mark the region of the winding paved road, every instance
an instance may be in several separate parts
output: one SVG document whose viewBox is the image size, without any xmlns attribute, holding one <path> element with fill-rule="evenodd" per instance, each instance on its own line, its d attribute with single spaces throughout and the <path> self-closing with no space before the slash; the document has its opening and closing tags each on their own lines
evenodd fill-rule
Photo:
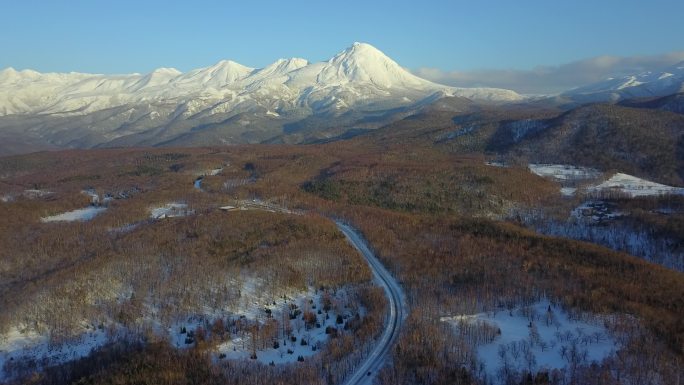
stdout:
<svg viewBox="0 0 684 385">
<path fill-rule="evenodd" d="M 371 385 L 378 371 L 384 364 L 392 346 L 397 339 L 406 313 L 406 307 L 401 287 L 370 250 L 368 246 L 358 233 L 351 227 L 336 220 L 337 227 L 342 231 L 353 246 L 362 254 L 369 264 L 376 280 L 383 288 L 388 298 L 390 311 L 386 324 L 386 329 L 371 352 L 353 374 L 345 381 L 343 385 Z"/>
</svg>

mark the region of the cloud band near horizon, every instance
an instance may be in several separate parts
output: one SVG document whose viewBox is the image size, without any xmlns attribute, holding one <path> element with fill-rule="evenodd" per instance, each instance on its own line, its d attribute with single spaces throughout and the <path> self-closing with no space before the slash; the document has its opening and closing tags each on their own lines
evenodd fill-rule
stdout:
<svg viewBox="0 0 684 385">
<path fill-rule="evenodd" d="M 650 71 L 664 70 L 671 66 L 684 61 L 684 51 L 676 51 L 659 55 L 622 57 L 614 56 L 600 56 L 568 63 L 556 66 L 539 66 L 529 70 L 512 70 L 492 69 L 464 71 L 445 71 L 434 68 L 419 68 L 412 72 L 418 76 L 437 83 L 459 87 L 490 87 L 510 89 L 523 94 L 556 94 L 577 87 L 600 81 L 612 77 L 618 77 Z"/>
</svg>

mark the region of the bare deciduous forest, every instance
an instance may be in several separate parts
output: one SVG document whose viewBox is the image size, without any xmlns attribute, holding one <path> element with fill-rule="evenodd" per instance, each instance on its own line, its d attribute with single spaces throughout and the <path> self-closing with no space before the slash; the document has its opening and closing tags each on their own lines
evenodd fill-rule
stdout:
<svg viewBox="0 0 684 385">
<path fill-rule="evenodd" d="M 89 328 L 130 331 L 128 336 L 102 346 L 88 356 L 55 364 L 5 362 L 5 370 L 16 374 L 9 383 L 50 384 L 339 384 L 353 369 L 383 329 L 387 303 L 382 290 L 372 284 L 370 269 L 329 218 L 342 218 L 360 231 L 386 267 L 396 276 L 408 297 L 409 313 L 388 364 L 377 376 L 378 384 L 483 384 L 476 344 L 497 338 L 495 330 L 478 324 L 460 333 L 439 317 L 510 309 L 546 298 L 571 313 L 611 317 L 606 326 L 619 343 L 614 354 L 599 362 L 576 359 L 566 370 L 510 371 L 500 379 L 507 384 L 676 384 L 684 375 L 684 274 L 596 244 L 537 234 L 512 218 L 511 213 L 541 208 L 553 219 L 572 205 L 558 193 L 558 185 L 521 167 L 489 167 L 483 154 L 456 155 L 443 146 L 409 145 L 400 128 L 396 138 L 383 131 L 373 137 L 313 146 L 243 146 L 179 149 L 114 149 L 66 151 L 0 158 L 0 326 L 0 336 L 19 329 L 45 335 L 55 347 Z M 283 338 L 286 323 L 267 316 L 236 326 L 248 286 L 266 303 L 312 289 L 322 293 L 344 290 L 352 300 L 339 306 L 357 306 L 357 316 L 337 322 L 330 338 L 317 354 L 289 365 L 217 358 L 216 345 L 242 332 L 247 340 L 267 346 Z M 681 242 L 681 213 L 664 219 L 648 213 L 660 203 L 623 201 L 634 213 L 631 218 Z M 194 331 L 193 343 L 179 350 L 158 330 L 190 316 L 204 316 L 213 323 Z M 88 222 L 42 222 L 43 218 L 92 205 L 107 208 Z M 184 206 L 181 213 L 169 212 L 166 218 L 151 218 L 151 211 L 172 203 Z M 305 311 L 294 316 L 316 324 L 317 314 Z"/>
</svg>

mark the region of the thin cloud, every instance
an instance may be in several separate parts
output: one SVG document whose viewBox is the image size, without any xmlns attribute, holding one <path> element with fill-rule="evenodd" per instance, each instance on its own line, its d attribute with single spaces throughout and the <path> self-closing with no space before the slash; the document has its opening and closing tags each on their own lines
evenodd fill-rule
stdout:
<svg viewBox="0 0 684 385">
<path fill-rule="evenodd" d="M 444 71 L 434 68 L 420 68 L 412 72 L 428 80 L 443 84 L 460 87 L 493 87 L 511 89 L 520 93 L 531 94 L 549 94 L 558 93 L 569 89 L 603 80 L 610 77 L 617 77 L 641 72 L 661 70 L 678 63 L 684 61 L 684 50 L 660 55 L 623 57 L 609 56 L 601 56 L 573 62 L 556 66 L 541 66 L 528 70 L 485 70 L 463 71 Z"/>
</svg>

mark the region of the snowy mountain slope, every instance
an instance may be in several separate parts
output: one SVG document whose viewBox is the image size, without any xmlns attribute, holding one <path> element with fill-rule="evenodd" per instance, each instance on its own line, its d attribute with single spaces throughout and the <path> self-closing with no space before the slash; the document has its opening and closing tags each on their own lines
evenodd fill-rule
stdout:
<svg viewBox="0 0 684 385">
<path fill-rule="evenodd" d="M 319 116 L 323 120 L 333 117 L 354 116 L 344 122 L 350 127 L 370 116 L 385 111 L 411 111 L 443 97 L 460 96 L 487 102 L 517 102 L 523 98 L 513 91 L 488 88 L 455 88 L 433 83 L 413 75 L 373 46 L 362 43 L 355 43 L 326 62 L 313 63 L 301 58 L 281 59 L 268 66 L 258 69 L 247 67 L 233 61 L 223 60 L 212 66 L 183 73 L 173 68 L 161 68 L 147 74 L 106 75 L 75 73 L 40 73 L 29 70 L 18 71 L 8 68 L 0 72 L 0 130 L 24 131 L 46 140 L 46 144 L 71 147 L 87 147 L 103 145 L 158 145 L 163 143 L 194 144 L 258 142 L 274 139 L 285 133 L 284 126 L 296 132 L 299 122 L 311 116 Z M 377 120 L 376 124 L 388 123 Z"/>
<path fill-rule="evenodd" d="M 168 101 L 185 102 L 199 99 L 207 105 L 214 101 L 232 100 L 236 104 L 245 99 L 257 100 L 263 96 L 311 106 L 322 101 L 332 102 L 342 97 L 339 107 L 363 103 L 368 100 L 394 98 L 405 101 L 403 97 L 424 97 L 440 91 L 446 94 L 466 95 L 472 98 L 497 101 L 514 101 L 522 98 L 512 91 L 496 89 L 458 89 L 435 84 L 411 74 L 370 44 L 355 43 L 326 62 L 309 64 L 305 59 L 281 59 L 262 69 L 254 69 L 226 59 L 212 66 L 183 73 L 171 68 L 161 68 L 147 74 L 112 75 L 41 73 L 29 70 L 19 71 L 9 68 L 0 72 L 0 114 L 61 113 L 82 114 L 132 103 Z"/>
<path fill-rule="evenodd" d="M 580 102 L 594 102 L 609 101 L 613 102 L 628 99 L 665 96 L 684 91 L 684 61 L 662 71 L 653 72 L 651 71 L 630 75 L 618 78 L 610 78 L 600 82 L 584 86 L 565 92 L 562 96 L 567 97 Z"/>
</svg>

